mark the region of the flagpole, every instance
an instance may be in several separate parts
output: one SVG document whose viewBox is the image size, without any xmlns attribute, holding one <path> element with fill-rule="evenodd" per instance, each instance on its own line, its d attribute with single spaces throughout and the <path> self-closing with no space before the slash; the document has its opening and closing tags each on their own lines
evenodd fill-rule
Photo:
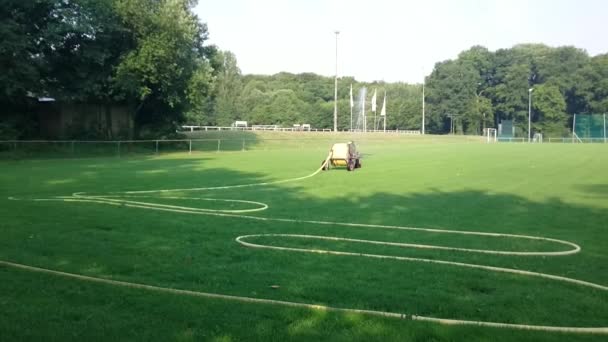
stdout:
<svg viewBox="0 0 608 342">
<path fill-rule="evenodd" d="M 365 109 L 366 95 L 364 91 L 364 95 L 365 95 L 362 101 L 362 114 L 364 119 L 363 126 L 363 131 L 366 132 L 367 132 L 366 122 L 367 123 L 365 112 Z"/>
<path fill-rule="evenodd" d="M 383 130 L 385 134 L 386 132 L 386 99 L 386 91 L 385 89 L 385 94 L 383 102 L 383 106 L 382 113 L 384 117 L 384 125 Z"/>
<path fill-rule="evenodd" d="M 376 111 L 374 111 L 374 133 L 377 129 L 377 124 L 376 115 Z"/>
<path fill-rule="evenodd" d="M 350 130 L 352 133 L 353 129 L 353 106 L 351 106 L 350 111 L 351 118 L 350 119 Z"/>
<path fill-rule="evenodd" d="M 372 98 L 372 110 L 374 114 L 373 128 L 374 132 L 376 131 L 377 127 L 376 117 L 377 107 L 377 91 L 375 88 L 374 93 L 374 94 Z"/>
</svg>

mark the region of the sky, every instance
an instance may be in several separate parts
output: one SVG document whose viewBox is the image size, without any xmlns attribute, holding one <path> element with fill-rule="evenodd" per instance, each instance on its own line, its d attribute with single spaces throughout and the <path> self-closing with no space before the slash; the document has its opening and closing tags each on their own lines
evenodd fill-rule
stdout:
<svg viewBox="0 0 608 342">
<path fill-rule="evenodd" d="M 295 73 L 308 72 L 331 76 L 336 73 L 336 30 L 340 31 L 338 41 L 338 76 L 353 76 L 360 81 L 382 80 L 392 82 L 420 83 L 432 70 L 435 63 L 457 57 L 460 52 L 476 45 L 482 45 L 493 51 L 522 43 L 542 43 L 552 46 L 573 45 L 595 55 L 608 52 L 608 0 L 381 0 L 364 1 L 360 0 L 200 0 L 194 12 L 209 26 L 210 43 L 236 54 L 239 66 L 244 74 L 273 74 L 283 71 Z"/>
</svg>

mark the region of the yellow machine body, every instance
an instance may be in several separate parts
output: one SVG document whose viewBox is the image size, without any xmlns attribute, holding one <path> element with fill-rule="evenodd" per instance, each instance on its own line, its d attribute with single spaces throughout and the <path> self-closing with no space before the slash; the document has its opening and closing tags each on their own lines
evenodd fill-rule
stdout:
<svg viewBox="0 0 608 342">
<path fill-rule="evenodd" d="M 329 163 L 322 168 L 325 170 L 329 169 L 329 165 L 336 167 L 336 166 L 345 167 L 349 171 L 353 170 L 361 167 L 360 156 L 353 141 L 346 143 L 337 143 L 333 145 L 330 151 L 328 158 Z"/>
</svg>

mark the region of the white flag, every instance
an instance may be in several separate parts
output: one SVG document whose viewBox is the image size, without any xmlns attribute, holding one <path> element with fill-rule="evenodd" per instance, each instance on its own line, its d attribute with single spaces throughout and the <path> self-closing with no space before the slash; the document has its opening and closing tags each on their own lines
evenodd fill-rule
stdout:
<svg viewBox="0 0 608 342">
<path fill-rule="evenodd" d="M 377 99 L 377 92 L 375 88 L 374 93 L 374 94 L 371 101 L 372 112 L 376 112 L 377 106 L 376 101 L 377 103 L 376 97 Z"/>
<path fill-rule="evenodd" d="M 383 101 L 383 106 L 381 110 L 381 114 L 379 115 L 384 116 L 386 116 L 386 93 Z"/>
<path fill-rule="evenodd" d="M 350 107 L 352 108 L 354 107 L 353 94 L 353 88 L 351 83 L 350 90 Z"/>
</svg>

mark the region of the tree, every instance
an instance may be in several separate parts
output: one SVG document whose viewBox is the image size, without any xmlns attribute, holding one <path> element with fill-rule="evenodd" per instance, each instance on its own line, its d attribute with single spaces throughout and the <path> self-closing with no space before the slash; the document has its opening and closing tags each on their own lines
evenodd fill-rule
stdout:
<svg viewBox="0 0 608 342">
<path fill-rule="evenodd" d="M 480 121 L 475 118 L 474 114 L 475 112 L 474 101 L 477 88 L 481 80 L 478 71 L 474 68 L 473 64 L 459 61 L 445 61 L 447 62 L 437 63 L 427 82 L 427 97 L 430 111 L 429 120 L 427 124 L 427 131 L 437 133 L 444 131 L 449 124 L 448 114 L 454 114 L 460 116 L 459 126 L 456 130 L 469 132 L 480 125 Z"/>
<path fill-rule="evenodd" d="M 217 78 L 215 82 L 215 111 L 217 119 L 217 124 L 221 126 L 228 126 L 236 120 L 240 120 L 242 116 L 238 104 L 240 95 L 242 91 L 241 71 L 239 69 L 235 55 L 228 51 L 218 53 L 217 58 L 219 61 L 220 67 L 217 73 Z"/>
<path fill-rule="evenodd" d="M 546 135 L 561 136 L 564 132 L 566 125 L 566 103 L 557 85 L 547 84 L 543 84 L 535 88 L 533 106 L 535 112 L 534 118 L 534 129 L 540 131 Z"/>
<path fill-rule="evenodd" d="M 5 0 L 0 8 L 0 35 L 2 39 L 0 46 L 0 64 L 2 68 L 0 75 L 0 101 L 4 104 L 19 102 L 23 102 L 27 97 L 28 92 L 40 93 L 44 85 L 40 82 L 45 66 L 45 61 L 40 54 L 43 46 L 49 44 L 47 28 L 54 20 L 48 15 L 54 7 L 54 1 L 37 1 Z"/>
<path fill-rule="evenodd" d="M 208 61 L 203 44 L 207 37 L 207 27 L 199 22 L 197 17 L 190 11 L 195 2 L 187 0 L 158 1 L 154 0 L 117 0 L 116 10 L 135 36 L 136 46 L 122 60 L 116 70 L 116 87 L 134 98 L 136 120 L 139 125 L 150 125 L 171 128 L 184 119 L 184 115 L 194 104 L 188 101 L 193 99 L 192 90 L 189 96 L 184 96 L 188 88 L 196 88 L 203 91 L 211 89 L 203 83 L 213 81 L 203 78 L 209 75 L 206 71 Z"/>
<path fill-rule="evenodd" d="M 476 134 L 483 134 L 486 128 L 490 127 L 494 127 L 494 109 L 492 103 L 490 99 L 480 94 L 477 94 L 475 102 L 475 114 L 474 121 L 477 121 L 481 123 L 481 127 L 477 126 L 474 130 Z"/>
<path fill-rule="evenodd" d="M 580 102 L 578 113 L 608 113 L 608 54 L 604 54 L 593 57 L 589 63 L 577 71 L 577 76 L 578 83 L 573 90 L 574 95 Z"/>
<path fill-rule="evenodd" d="M 133 49 L 135 44 L 135 39 L 125 28 L 120 18 L 114 10 L 113 0 L 73 0 L 59 2 L 51 11 L 50 16 L 63 19 L 49 26 L 49 36 L 53 37 L 53 43 L 44 47 L 42 51 L 48 65 L 46 87 L 49 95 L 64 103 L 81 103 L 96 104 L 104 107 L 105 117 L 105 126 L 100 134 L 107 138 L 112 140 L 112 120 L 111 109 L 112 105 L 122 102 L 128 94 L 114 86 L 114 78 L 115 67 L 127 52 Z"/>
</svg>

